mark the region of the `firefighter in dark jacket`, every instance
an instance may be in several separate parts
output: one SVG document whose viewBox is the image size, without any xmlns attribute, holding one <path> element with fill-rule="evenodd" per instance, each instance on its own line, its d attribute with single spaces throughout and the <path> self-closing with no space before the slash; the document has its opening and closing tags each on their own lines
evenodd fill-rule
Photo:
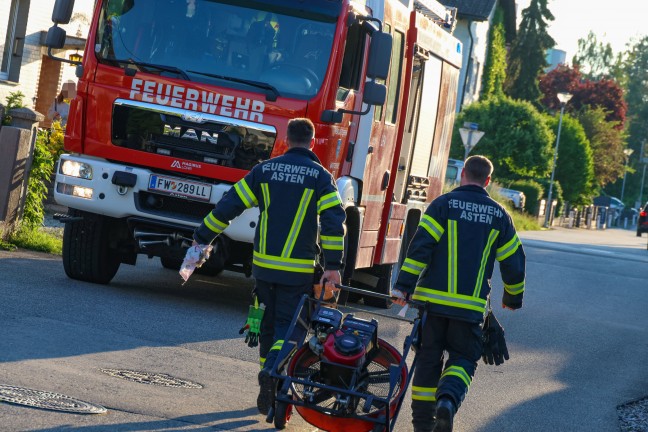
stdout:
<svg viewBox="0 0 648 432">
<path fill-rule="evenodd" d="M 324 272 L 319 282 L 326 280 L 328 284 L 339 284 L 345 231 L 345 213 L 332 175 L 325 169 L 311 149 L 314 143 L 314 125 L 309 119 L 298 118 L 290 121 L 287 127 L 287 144 L 289 149 L 284 155 L 259 163 L 222 198 L 194 232 L 194 241 L 201 245 L 210 244 L 228 226 L 230 221 L 249 208 L 258 206 L 260 213 L 254 240 L 253 263 L 253 274 L 255 278 L 255 292 L 259 302 L 265 304 L 265 312 L 261 323 L 260 346 L 260 361 L 262 369 L 259 375 L 260 392 L 257 401 L 258 410 L 266 416 L 274 398 L 273 382 L 269 373 L 284 342 L 284 338 L 301 297 L 313 289 L 315 264 L 319 254 L 318 236 L 324 258 Z M 294 337 L 306 337 L 297 328 Z"/>
<path fill-rule="evenodd" d="M 413 423 L 415 432 L 451 432 L 453 419 L 466 395 L 482 353 L 481 327 L 491 289 L 490 285 L 495 259 L 499 262 L 501 276 L 504 284 L 503 306 L 510 309 L 521 309 L 525 282 L 525 254 L 511 219 L 505 209 L 491 198 L 484 188 L 488 185 L 493 169 L 491 162 L 483 156 L 472 156 L 466 160 L 461 177 L 460 187 L 435 199 L 428 207 L 413 238 L 393 291 L 394 296 L 403 297 L 395 302 L 404 306 L 406 298 L 425 302 L 429 313 L 421 333 L 421 344 L 417 352 L 417 365 L 413 379 L 412 396 Z M 449 354 L 444 366 L 444 351 Z"/>
</svg>

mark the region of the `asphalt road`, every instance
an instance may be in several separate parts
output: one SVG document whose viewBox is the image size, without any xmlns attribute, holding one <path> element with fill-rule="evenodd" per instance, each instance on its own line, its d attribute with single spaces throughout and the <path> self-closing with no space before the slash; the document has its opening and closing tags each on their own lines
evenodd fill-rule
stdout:
<svg viewBox="0 0 648 432">
<path fill-rule="evenodd" d="M 257 353 L 244 345 L 237 331 L 246 317 L 252 281 L 232 273 L 216 279 L 197 278 L 182 288 L 177 273 L 162 268 L 158 261 L 141 257 L 137 267 L 123 266 L 110 286 L 100 286 L 66 279 L 59 257 L 23 251 L 1 252 L 0 260 L 0 384 L 56 392 L 109 408 L 103 415 L 78 415 L 0 403 L 0 431 L 142 431 L 225 430 L 248 431 L 272 430 L 255 411 Z M 632 231 L 556 230 L 521 234 L 528 256 L 527 292 L 523 310 L 513 312 L 500 310 L 498 316 L 505 327 L 512 359 L 501 367 L 480 365 L 469 394 L 456 419 L 456 431 L 619 431 L 616 406 L 648 395 L 648 294 L 648 252 L 645 238 L 637 238 Z M 106 375 L 101 369 L 115 369 L 164 374 L 201 384 L 203 388 L 175 388 L 143 384 Z M 398 346 L 410 329 L 409 324 L 380 317 L 380 336 Z M 402 409 L 397 431 L 411 431 L 409 408 Z M 315 430 L 296 416 L 289 425 L 290 432 Z M 497 273 L 493 279 L 495 300 L 502 294 Z"/>
</svg>

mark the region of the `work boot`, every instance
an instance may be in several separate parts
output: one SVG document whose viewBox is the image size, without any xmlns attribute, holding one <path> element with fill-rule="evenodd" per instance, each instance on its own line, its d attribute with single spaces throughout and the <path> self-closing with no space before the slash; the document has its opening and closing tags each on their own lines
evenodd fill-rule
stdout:
<svg viewBox="0 0 648 432">
<path fill-rule="evenodd" d="M 433 432 L 452 432 L 453 428 L 453 420 L 456 410 L 454 402 L 450 399 L 445 397 L 441 397 L 437 402 L 436 409 L 436 423 Z"/>
<path fill-rule="evenodd" d="M 274 379 L 270 375 L 270 370 L 265 368 L 260 371 L 258 376 L 258 380 L 260 388 L 259 394 L 257 398 L 257 407 L 260 413 L 267 416 L 270 408 L 273 404 L 275 389 Z"/>
</svg>

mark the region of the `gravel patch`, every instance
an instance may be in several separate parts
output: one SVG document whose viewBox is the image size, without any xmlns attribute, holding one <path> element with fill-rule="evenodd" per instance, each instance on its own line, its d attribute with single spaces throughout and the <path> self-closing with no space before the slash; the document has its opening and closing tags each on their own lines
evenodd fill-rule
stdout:
<svg viewBox="0 0 648 432">
<path fill-rule="evenodd" d="M 620 432 L 648 432 L 648 397 L 630 402 L 626 404 L 616 407 L 620 422 Z"/>
</svg>

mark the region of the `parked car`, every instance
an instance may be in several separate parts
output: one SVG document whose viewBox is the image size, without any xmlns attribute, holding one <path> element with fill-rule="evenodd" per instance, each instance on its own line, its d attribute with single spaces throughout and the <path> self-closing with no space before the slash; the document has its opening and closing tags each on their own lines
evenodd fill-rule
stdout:
<svg viewBox="0 0 648 432">
<path fill-rule="evenodd" d="M 459 184 L 461 179 L 461 173 L 463 169 L 464 163 L 463 161 L 453 159 L 449 159 L 447 165 L 445 180 L 446 184 L 451 185 Z"/>
<path fill-rule="evenodd" d="M 511 202 L 514 209 L 522 211 L 525 206 L 525 202 L 526 198 L 524 193 L 520 191 L 504 188 L 498 188 L 497 191 L 498 193 Z"/>
<path fill-rule="evenodd" d="M 641 237 L 642 233 L 647 232 L 648 232 L 648 203 L 646 203 L 642 208 L 639 214 L 637 225 L 637 237 Z"/>
</svg>

